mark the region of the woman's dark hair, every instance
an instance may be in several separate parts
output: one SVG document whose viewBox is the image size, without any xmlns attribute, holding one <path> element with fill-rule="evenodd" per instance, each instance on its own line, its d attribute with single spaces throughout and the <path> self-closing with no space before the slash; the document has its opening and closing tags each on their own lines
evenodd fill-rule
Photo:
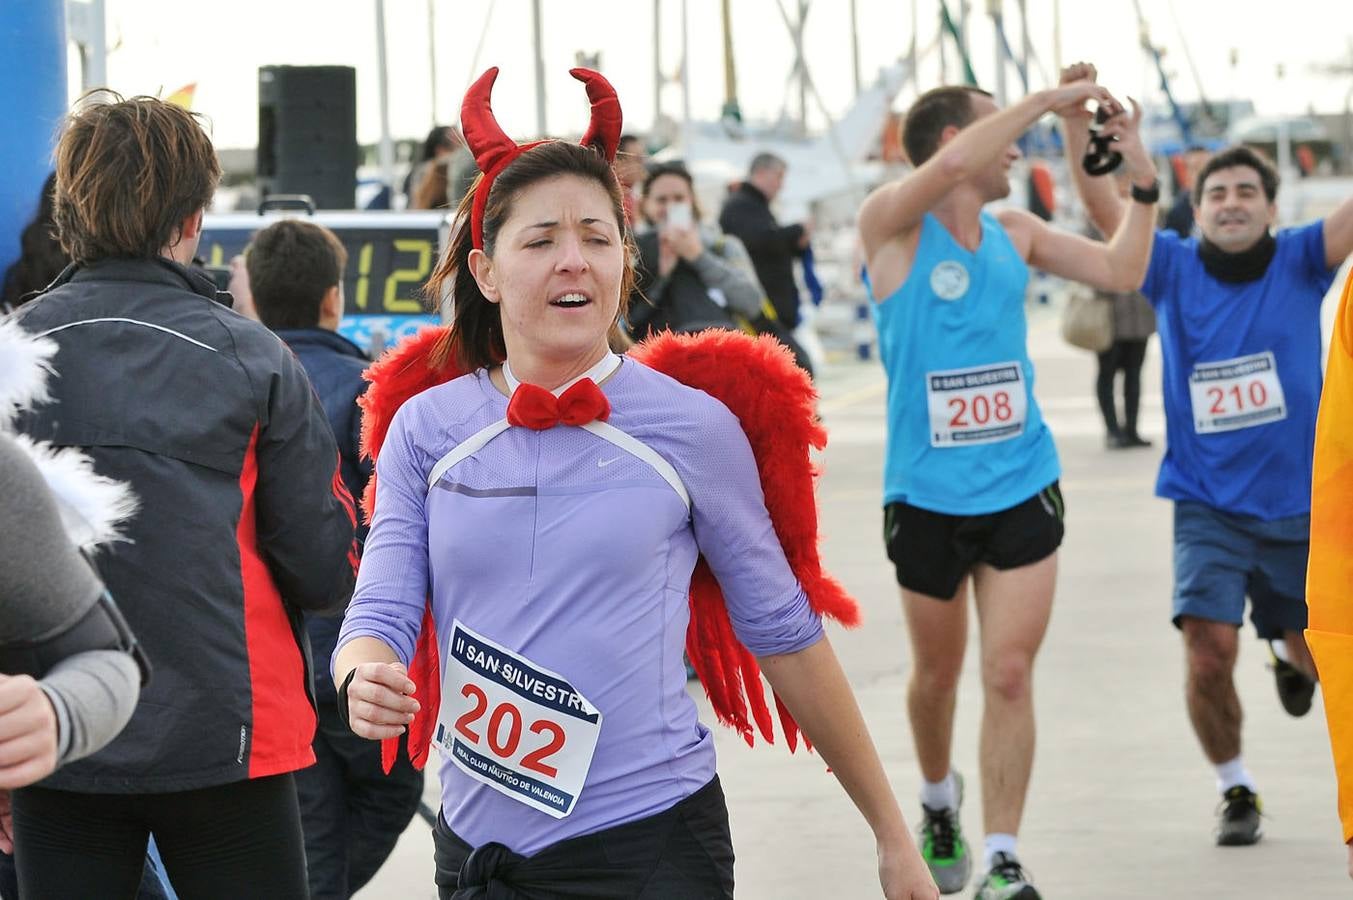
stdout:
<svg viewBox="0 0 1353 900">
<path fill-rule="evenodd" d="M 433 365 L 443 364 L 451 357 L 465 372 L 497 365 L 506 358 L 500 306 L 484 297 L 467 262 L 473 247 L 470 213 L 482 173 L 459 203 L 452 239 L 425 286 L 425 296 L 435 306 L 449 286 L 454 312 L 446 338 L 433 351 Z M 538 182 L 561 176 L 573 176 L 597 182 L 608 195 L 621 236 L 624 265 L 619 295 L 620 306 L 610 339 L 615 348 L 619 322 L 624 320 L 634 280 L 632 261 L 634 250 L 626 227 L 619 181 L 612 167 L 598 150 L 563 141 L 552 141 L 527 150 L 498 174 L 490 190 L 483 219 L 483 252 L 493 258 L 498 231 L 509 218 L 519 193 Z"/>
<path fill-rule="evenodd" d="M 21 256 L 6 271 L 0 296 L 0 309 L 18 307 L 25 296 L 43 289 L 59 275 L 68 262 L 57 237 L 53 213 L 55 182 L 55 173 L 51 173 L 44 182 L 36 214 L 21 233 L 20 242 Z"/>
<path fill-rule="evenodd" d="M 695 192 L 692 176 L 683 162 L 676 161 L 657 164 L 649 169 L 642 186 L 642 199 L 646 201 L 649 197 L 652 186 L 657 178 L 667 175 L 679 177 L 686 182 L 691 194 L 691 203 L 693 220 L 697 222 L 701 221 L 702 215 Z"/>
<path fill-rule="evenodd" d="M 207 208 L 222 173 L 217 157 L 198 115 L 161 99 L 141 95 L 125 100 L 114 92 L 100 91 L 101 100 L 89 103 L 89 94 L 66 120 L 56 150 L 55 219 L 63 248 L 75 262 L 85 263 L 111 257 L 155 258 L 173 241 L 185 219 Z"/>
<path fill-rule="evenodd" d="M 426 161 L 434 158 L 438 149 L 454 150 L 457 145 L 449 126 L 435 126 L 429 131 L 422 145 L 418 162 Z"/>
</svg>

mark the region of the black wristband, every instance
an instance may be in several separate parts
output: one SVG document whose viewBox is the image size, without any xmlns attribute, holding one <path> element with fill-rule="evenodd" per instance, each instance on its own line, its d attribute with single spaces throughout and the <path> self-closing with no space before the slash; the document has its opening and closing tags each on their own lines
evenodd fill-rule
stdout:
<svg viewBox="0 0 1353 900">
<path fill-rule="evenodd" d="M 1157 178 L 1149 188 L 1142 188 L 1134 183 L 1131 187 L 1130 192 L 1131 199 L 1136 202 L 1151 205 L 1157 203 L 1160 197 L 1160 184 Z"/>
<path fill-rule="evenodd" d="M 350 685 L 356 673 L 356 668 L 354 667 L 345 678 L 337 690 L 337 697 L 338 713 L 343 724 L 351 730 L 349 718 L 348 699 L 348 693 Z"/>
</svg>

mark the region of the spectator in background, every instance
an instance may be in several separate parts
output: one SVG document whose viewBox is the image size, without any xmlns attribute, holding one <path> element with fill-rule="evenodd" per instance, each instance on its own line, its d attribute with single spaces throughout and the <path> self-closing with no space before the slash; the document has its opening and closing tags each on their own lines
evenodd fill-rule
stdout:
<svg viewBox="0 0 1353 900">
<path fill-rule="evenodd" d="M 196 900 L 249 896 L 290 900 L 307 896 L 305 861 L 293 772 L 313 764 L 314 711 L 307 687 L 308 659 L 296 636 L 300 609 L 341 609 L 351 592 L 355 566 L 353 501 L 340 481 L 333 435 L 300 364 L 275 335 L 223 306 L 212 281 L 190 268 L 221 167 L 196 115 L 153 97 L 119 98 L 81 102 L 64 123 L 56 152 L 55 218 L 63 248 L 73 262 L 49 289 L 14 315 L 15 322 L 57 344 L 51 402 L 22 414 L 16 427 L 34 439 L 84 450 L 99 471 L 132 485 L 142 510 L 126 530 L 127 541 L 95 562 L 156 671 L 124 731 L 102 750 L 13 795 L 19 887 L 24 899 L 133 896 L 141 879 L 148 837 L 153 834 L 175 889 Z"/>
<path fill-rule="evenodd" d="M 1148 341 L 1156 328 L 1155 314 L 1148 300 L 1139 291 L 1109 292 L 1095 290 L 1099 301 L 1111 303 L 1113 344 L 1098 355 L 1096 394 L 1106 428 L 1105 446 L 1110 449 L 1118 449 L 1151 446 L 1151 442 L 1138 434 L 1141 373 Z M 1130 197 L 1131 184 L 1126 168 L 1120 168 L 1114 175 L 1119 196 L 1125 201 Z M 1123 418 L 1118 418 L 1114 395 L 1115 379 L 1120 370 L 1123 374 Z M 1090 237 L 1103 241 L 1103 236 L 1090 225 Z"/>
<path fill-rule="evenodd" d="M 426 136 L 419 157 L 405 179 L 404 190 L 408 209 L 440 209 L 455 205 L 468 189 L 478 171 L 473 159 L 458 128 L 436 125 Z M 440 166 L 441 184 L 422 189 L 422 182 Z"/>
<path fill-rule="evenodd" d="M 1182 164 L 1176 170 L 1176 182 L 1175 199 L 1165 218 L 1163 227 L 1168 230 L 1173 230 L 1182 238 L 1188 238 L 1193 235 L 1195 226 L 1194 208 L 1192 195 L 1198 174 L 1211 156 L 1211 152 L 1201 145 L 1192 145 L 1185 150 L 1182 157 Z"/>
<path fill-rule="evenodd" d="M 449 178 L 448 174 L 450 155 L 433 161 L 425 167 L 409 204 L 409 209 L 426 210 L 446 209 L 450 206 L 449 191 Z"/>
<path fill-rule="evenodd" d="M 626 224 L 632 228 L 637 224 L 640 186 L 644 184 L 647 176 L 647 153 L 643 142 L 638 136 L 631 134 L 621 135 L 614 165 L 621 187 Z"/>
<path fill-rule="evenodd" d="M 627 312 L 631 335 L 640 340 L 655 331 L 695 332 L 707 328 L 737 329 L 760 317 L 763 296 L 744 248 L 737 239 L 723 234 L 717 228 L 701 226 L 701 213 L 694 196 L 692 178 L 681 163 L 669 163 L 656 166 L 643 182 L 641 209 L 646 228 L 634 238 L 640 255 L 635 289 Z"/>
<path fill-rule="evenodd" d="M 348 254 L 335 234 L 324 227 L 294 218 L 276 222 L 255 235 L 245 256 L 249 287 L 260 320 L 286 342 L 302 363 L 318 395 L 338 443 L 342 479 L 352 496 L 361 498 L 371 474 L 370 464 L 359 457 L 360 413 L 356 402 L 367 386 L 361 375 L 369 362 L 359 348 L 336 332 L 343 314 L 343 272 Z M 338 716 L 336 692 L 330 677 L 316 677 L 315 694 L 320 717 L 314 743 L 317 764 L 296 774 L 312 900 L 345 900 L 375 876 L 416 811 L 424 779 L 402 753 L 388 778 L 382 773 L 380 747 L 353 734 Z M 327 662 L 335 649 L 341 617 L 307 614 L 306 629 L 315 659 Z M 365 542 L 366 526 L 358 525 L 358 544 Z"/>
<path fill-rule="evenodd" d="M 67 259 L 57 239 L 53 217 L 53 196 L 55 185 L 54 172 L 44 182 L 35 216 L 21 233 L 21 256 L 5 273 L 0 294 L 0 313 L 14 310 L 33 293 L 42 290 L 58 276 L 67 263 Z"/>
<path fill-rule="evenodd" d="M 782 188 L 786 173 L 786 163 L 774 154 L 762 152 L 752 159 L 747 178 L 726 201 L 720 214 L 719 223 L 723 230 L 741 240 L 750 255 L 759 280 L 773 307 L 780 323 L 791 330 L 799 324 L 799 292 L 794 279 L 793 262 L 810 243 L 812 224 L 808 221 L 780 227 L 770 207 Z"/>
</svg>

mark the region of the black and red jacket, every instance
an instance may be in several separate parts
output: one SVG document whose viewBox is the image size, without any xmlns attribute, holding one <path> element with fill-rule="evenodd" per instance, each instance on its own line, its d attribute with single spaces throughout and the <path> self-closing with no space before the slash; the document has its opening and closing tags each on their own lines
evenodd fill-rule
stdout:
<svg viewBox="0 0 1353 900">
<path fill-rule="evenodd" d="M 315 724 L 299 611 L 342 608 L 351 593 L 355 570 L 353 502 L 338 475 L 338 454 L 329 424 L 299 362 L 275 335 L 219 303 L 210 280 L 171 261 L 116 259 L 66 270 L 49 289 L 14 315 L 24 329 L 57 342 L 51 403 L 39 405 L 18 422 L 21 430 L 37 439 L 84 449 L 100 474 L 130 483 L 142 506 L 126 530 L 128 540 L 102 551 L 97 561 L 100 574 L 147 652 L 155 674 L 125 731 L 103 750 L 57 772 L 43 786 L 78 792 L 127 793 L 182 791 L 297 770 L 314 762 L 311 745 Z"/>
</svg>

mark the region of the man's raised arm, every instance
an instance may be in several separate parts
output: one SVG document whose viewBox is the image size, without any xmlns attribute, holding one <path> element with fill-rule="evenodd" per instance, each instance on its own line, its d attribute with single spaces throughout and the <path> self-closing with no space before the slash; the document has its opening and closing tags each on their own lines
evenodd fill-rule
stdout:
<svg viewBox="0 0 1353 900">
<path fill-rule="evenodd" d="M 920 223 L 926 211 L 937 203 L 956 185 L 997 164 L 1013 142 L 1045 113 L 1081 108 L 1091 99 L 1104 103 L 1112 103 L 1112 96 L 1103 88 L 1090 80 L 1030 94 L 1010 107 L 979 119 L 963 129 L 948 125 L 941 134 L 938 151 L 905 177 L 877 188 L 864 202 L 859 213 L 859 230 L 867 258 L 872 257 L 884 243 L 904 235 Z"/>
</svg>

